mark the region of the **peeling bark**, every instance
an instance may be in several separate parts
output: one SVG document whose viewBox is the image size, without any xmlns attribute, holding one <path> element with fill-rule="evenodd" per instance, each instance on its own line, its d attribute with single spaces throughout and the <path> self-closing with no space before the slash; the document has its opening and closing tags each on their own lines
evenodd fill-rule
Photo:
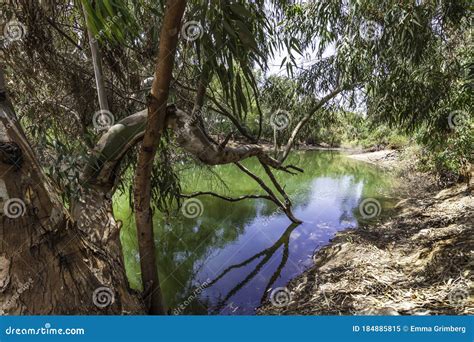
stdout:
<svg viewBox="0 0 474 342">
<path fill-rule="evenodd" d="M 261 163 L 275 169 L 291 173 L 295 171 L 303 172 L 302 170 L 292 165 L 284 166 L 277 160 L 271 157 L 261 146 L 254 144 L 237 144 L 226 139 L 223 143 L 217 144 L 209 139 L 207 134 L 201 127 L 198 120 L 192 115 L 171 105 L 167 107 L 165 124 L 167 128 L 173 130 L 179 145 L 202 162 L 209 165 L 218 165 L 234 163 L 253 157 L 257 157 Z M 143 138 L 147 120 L 148 110 L 143 110 L 120 121 L 106 132 L 99 141 L 85 169 L 82 177 L 84 182 L 97 189 L 98 193 L 97 198 L 101 198 L 100 193 L 108 193 L 116 183 L 118 175 L 116 174 L 119 164 L 126 152 Z"/>
<path fill-rule="evenodd" d="M 256 144 L 239 144 L 231 142 L 221 145 L 213 143 L 201 129 L 192 115 L 170 105 L 167 109 L 166 126 L 174 131 L 178 142 L 181 147 L 204 163 L 210 165 L 216 165 L 233 163 L 252 157 L 256 157 L 265 164 L 277 169 L 285 171 L 303 171 L 295 166 L 283 166 L 281 162 L 269 156 L 261 146 Z M 83 172 L 83 178 L 85 182 L 108 188 L 115 184 L 117 176 L 115 172 L 119 163 L 130 148 L 138 143 L 143 137 L 149 111 L 145 109 L 130 116 L 120 121 L 109 129 L 101 138 L 95 148 L 90 159 Z"/>
<path fill-rule="evenodd" d="M 196 157 L 202 162 L 209 165 L 217 165 L 233 163 L 252 157 L 257 157 L 262 163 L 270 166 L 276 169 L 289 172 L 292 169 L 298 171 L 303 171 L 293 166 L 284 167 L 280 162 L 268 155 L 260 145 L 252 144 L 236 144 L 231 142 L 224 145 L 217 145 L 210 141 L 193 118 L 188 113 L 170 106 L 168 109 L 168 127 L 174 130 L 177 141 L 182 148 Z"/>
<path fill-rule="evenodd" d="M 129 289 L 122 262 L 102 247 L 103 240 L 92 242 L 78 227 L 62 204 L 56 191 L 42 171 L 15 116 L 4 87 L 0 87 L 0 141 L 7 143 L 1 146 L 15 146 L 15 155 L 22 155 L 22 163 L 13 165 L 2 158 L 0 162 L 0 176 L 5 187 L 2 191 L 7 194 L 9 201 L 3 203 L 3 211 L 0 218 L 0 314 L 140 314 L 144 312 L 144 307 L 138 295 Z M 95 220 L 93 230 L 101 231 L 103 220 Z M 106 288 L 106 296 L 99 297 L 98 290 Z M 3 69 L 0 69 L 0 85 L 4 85 L 3 78 Z M 12 155 L 7 147 L 0 154 Z"/>
</svg>

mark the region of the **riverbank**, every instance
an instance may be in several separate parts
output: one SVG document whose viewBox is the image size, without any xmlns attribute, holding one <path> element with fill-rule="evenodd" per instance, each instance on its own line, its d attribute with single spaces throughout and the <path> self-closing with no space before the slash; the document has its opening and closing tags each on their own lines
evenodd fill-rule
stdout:
<svg viewBox="0 0 474 342">
<path fill-rule="evenodd" d="M 466 185 L 461 184 L 445 189 L 437 189 L 435 180 L 429 175 L 416 173 L 411 162 L 400 161 L 395 151 L 379 151 L 374 153 L 354 154 L 349 157 L 392 169 L 402 175 L 397 195 L 403 198 L 389 215 L 382 215 L 383 219 L 338 233 L 334 239 L 314 255 L 314 266 L 287 284 L 288 302 L 276 306 L 269 298 L 257 311 L 258 315 L 382 315 L 417 314 L 421 315 L 438 314 L 474 314 L 472 295 L 474 230 L 472 223 L 474 204 L 472 194 Z"/>
<path fill-rule="evenodd" d="M 394 150 L 380 150 L 380 151 L 364 153 L 354 153 L 350 151 L 348 157 L 357 160 L 362 161 L 382 167 L 388 169 L 395 169 L 399 164 L 399 155 L 398 151 Z"/>
</svg>

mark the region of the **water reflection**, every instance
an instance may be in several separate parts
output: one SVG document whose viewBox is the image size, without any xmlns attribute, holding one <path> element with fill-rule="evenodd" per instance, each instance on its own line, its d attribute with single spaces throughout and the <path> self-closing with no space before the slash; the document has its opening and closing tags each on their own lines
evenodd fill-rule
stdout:
<svg viewBox="0 0 474 342">
<path fill-rule="evenodd" d="M 263 291 L 260 302 L 264 300 L 269 290 L 280 276 L 282 270 L 288 261 L 290 236 L 292 232 L 299 224 L 291 224 L 279 239 L 271 246 L 237 264 L 231 265 L 224 270 L 208 284 L 207 289 L 213 286 L 231 271 L 240 269 L 250 264 L 255 260 L 260 260 L 246 277 L 239 282 L 221 299 L 217 302 L 211 310 L 215 313 L 221 313 L 226 309 L 232 309 L 233 313 L 240 308 L 233 305 L 234 303 L 228 303 L 230 299 L 234 297 L 241 289 L 255 278 L 269 262 L 277 251 L 282 247 L 281 256 L 281 260 L 272 276 L 268 279 L 262 279 L 262 281 L 266 281 L 267 283 Z"/>
<path fill-rule="evenodd" d="M 383 172 L 366 164 L 349 160 L 340 154 L 307 152 L 293 155 L 305 169 L 305 173 L 297 176 L 279 175 L 293 202 L 295 216 L 304 221 L 299 225 L 294 225 L 270 202 L 263 200 L 252 200 L 233 203 L 210 197 L 200 197 L 204 208 L 204 214 L 193 220 L 178 215 L 166 222 L 159 216 L 155 217 L 155 228 L 158 264 L 165 297 L 169 308 L 175 308 L 186 303 L 182 313 L 189 314 L 253 314 L 255 309 L 273 288 L 284 286 L 288 281 L 311 265 L 314 252 L 329 241 L 337 231 L 357 227 L 361 219 L 358 208 L 362 200 L 369 197 L 377 198 L 385 209 L 392 203 L 379 195 L 381 188 L 385 193 L 390 187 L 392 178 Z M 228 189 L 219 188 L 212 179 L 193 171 L 186 175 L 185 192 L 209 189 L 231 196 L 256 193 L 260 188 L 233 166 L 215 167 L 215 172 L 229 185 Z M 132 286 L 139 287 L 139 267 L 136 257 L 136 238 L 134 224 L 130 219 L 124 226 L 122 236 L 127 272 Z M 245 165 L 264 177 L 253 161 L 247 161 Z M 117 210 L 123 218 L 130 218 L 125 206 Z"/>
</svg>

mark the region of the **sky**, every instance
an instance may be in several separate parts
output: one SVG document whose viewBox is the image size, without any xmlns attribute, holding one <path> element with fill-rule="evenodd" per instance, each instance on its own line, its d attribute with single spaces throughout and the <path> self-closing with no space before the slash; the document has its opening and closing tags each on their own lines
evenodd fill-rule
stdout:
<svg viewBox="0 0 474 342">
<path fill-rule="evenodd" d="M 267 72 L 267 76 L 275 75 L 286 76 L 286 69 L 284 65 L 281 69 L 280 67 L 281 63 L 287 55 L 287 51 L 279 51 L 275 56 L 269 63 L 269 71 Z M 303 67 L 307 67 L 311 65 L 317 58 L 317 49 L 307 49 L 303 51 L 303 57 L 295 53 L 296 58 L 298 66 Z M 334 45 L 329 45 L 326 49 L 323 54 L 323 58 L 333 55 L 335 51 Z"/>
</svg>

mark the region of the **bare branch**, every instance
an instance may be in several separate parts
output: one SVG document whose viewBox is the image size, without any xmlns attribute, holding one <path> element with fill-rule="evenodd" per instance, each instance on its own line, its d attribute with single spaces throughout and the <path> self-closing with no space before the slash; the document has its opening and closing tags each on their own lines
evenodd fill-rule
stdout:
<svg viewBox="0 0 474 342">
<path fill-rule="evenodd" d="M 288 196 L 284 190 L 276 179 L 268 165 L 261 163 L 265 171 L 275 187 L 278 191 L 283 197 L 285 199 L 285 203 L 288 208 L 291 207 L 291 202 Z"/>
<path fill-rule="evenodd" d="M 329 101 L 340 93 L 347 88 L 343 87 L 338 87 L 320 100 L 318 102 L 312 110 L 300 120 L 296 126 L 293 130 L 289 139 L 287 143 L 283 154 L 279 160 L 281 164 L 286 160 L 297 136 L 299 132 L 302 128 L 312 117 L 316 112 L 318 110 Z"/>
<path fill-rule="evenodd" d="M 180 194 L 179 196 L 183 198 L 191 198 L 199 196 L 208 195 L 222 199 L 231 202 L 236 202 L 247 199 L 265 199 L 273 201 L 271 197 L 266 195 L 245 195 L 238 197 L 233 198 L 231 197 L 224 196 L 213 192 L 208 191 L 206 192 L 196 192 L 189 194 Z"/>
</svg>

